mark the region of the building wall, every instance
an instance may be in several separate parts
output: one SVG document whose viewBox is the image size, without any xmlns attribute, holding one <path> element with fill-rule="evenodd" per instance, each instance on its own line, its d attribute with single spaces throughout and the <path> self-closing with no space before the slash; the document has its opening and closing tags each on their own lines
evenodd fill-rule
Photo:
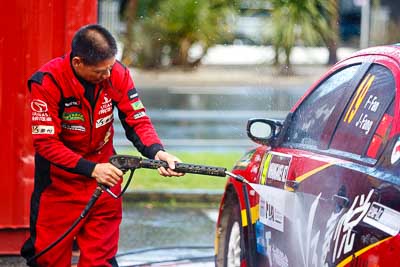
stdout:
<svg viewBox="0 0 400 267">
<path fill-rule="evenodd" d="M 29 76 L 44 63 L 54 57 L 62 55 L 69 50 L 70 44 L 74 31 L 84 24 L 97 22 L 97 0 L 14 0 L 12 1 L 2 1 L 0 12 L 0 118 L 2 126 L 0 132 L 0 164 L 2 188 L 0 195 L 0 254 L 17 254 L 23 241 L 26 239 L 29 222 L 29 205 L 30 197 L 33 187 L 33 153 L 29 113 L 29 97 L 26 82 Z"/>
</svg>

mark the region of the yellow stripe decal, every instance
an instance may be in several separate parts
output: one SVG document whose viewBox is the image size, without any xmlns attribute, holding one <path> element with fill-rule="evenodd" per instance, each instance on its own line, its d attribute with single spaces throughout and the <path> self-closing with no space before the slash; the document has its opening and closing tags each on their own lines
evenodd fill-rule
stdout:
<svg viewBox="0 0 400 267">
<path fill-rule="evenodd" d="M 289 186 L 285 185 L 284 188 L 284 190 L 291 192 L 295 192 L 295 189 Z"/>
<path fill-rule="evenodd" d="M 259 217 L 259 204 L 258 204 L 253 207 L 251 207 L 251 211 L 250 211 L 252 223 L 253 225 Z M 244 227 L 248 225 L 247 221 L 246 210 L 247 209 L 243 209 L 241 212 L 242 222 L 242 227 Z"/>
<path fill-rule="evenodd" d="M 318 172 L 323 171 L 321 170 L 325 169 L 330 166 L 334 164 L 330 163 L 329 163 L 324 165 L 323 165 L 304 174 L 296 178 L 295 177 L 296 182 L 301 182 L 311 176 Z"/>
<path fill-rule="evenodd" d="M 354 252 L 354 256 L 352 255 L 349 256 L 342 261 L 336 266 L 338 267 L 342 267 L 349 263 L 350 262 L 357 257 L 361 255 L 367 251 L 390 239 L 393 238 L 392 236 L 387 238 L 370 245 L 360 250 L 355 253 Z"/>
<path fill-rule="evenodd" d="M 214 252 L 215 254 L 213 255 L 218 255 L 218 249 L 219 239 L 220 239 L 218 231 L 215 233 L 214 244 Z"/>
<path fill-rule="evenodd" d="M 356 94 L 349 107 L 344 119 L 344 122 L 351 123 L 360 106 L 373 82 L 375 78 L 375 76 L 370 74 L 368 74 L 357 89 Z"/>
<path fill-rule="evenodd" d="M 261 184 L 265 185 L 266 183 L 266 179 L 270 163 L 270 162 L 272 158 L 272 154 L 268 154 L 266 159 L 264 165 L 262 173 L 261 180 L 260 184 Z"/>
<path fill-rule="evenodd" d="M 370 75 L 371 74 L 368 74 L 361 83 L 357 89 L 356 92 L 355 96 L 350 105 L 346 113 L 344 120 L 346 122 L 348 119 L 356 101 L 358 99 L 361 92 L 364 87 L 365 84 Z"/>
</svg>

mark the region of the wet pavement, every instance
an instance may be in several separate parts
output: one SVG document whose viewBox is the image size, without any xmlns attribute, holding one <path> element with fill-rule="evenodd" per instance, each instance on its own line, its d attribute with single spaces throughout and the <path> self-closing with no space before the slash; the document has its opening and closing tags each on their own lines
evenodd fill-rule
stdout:
<svg viewBox="0 0 400 267">
<path fill-rule="evenodd" d="M 209 266 L 213 266 L 214 257 L 213 248 L 212 247 L 192 246 L 194 247 L 184 246 L 182 247 L 167 247 L 157 248 L 141 249 L 128 252 L 124 254 L 120 254 L 117 258 L 120 267 L 141 266 Z"/>
<path fill-rule="evenodd" d="M 124 202 L 123 213 L 123 219 L 120 228 L 120 237 L 118 262 L 123 266 L 213 266 L 215 225 L 217 217 L 217 206 L 208 208 L 190 207 L 179 207 L 179 204 L 171 204 L 171 207 L 154 207 L 149 203 L 143 206 L 134 205 L 130 202 Z M 19 267 L 26 266 L 24 260 L 20 257 L 15 256 L 13 257 L 0 257 L 0 266 L 15 267 Z"/>
<path fill-rule="evenodd" d="M 153 262 L 153 266 L 162 266 L 168 262 L 168 266 L 214 266 L 213 261 L 214 252 L 213 248 L 215 231 L 215 225 L 217 217 L 217 207 L 213 208 L 183 207 L 153 207 L 149 205 L 142 207 L 125 202 L 124 204 L 123 219 L 120 229 L 121 231 L 119 249 L 119 254 L 124 256 L 118 257 L 118 261 L 121 266 L 142 266 L 146 261 Z"/>
</svg>

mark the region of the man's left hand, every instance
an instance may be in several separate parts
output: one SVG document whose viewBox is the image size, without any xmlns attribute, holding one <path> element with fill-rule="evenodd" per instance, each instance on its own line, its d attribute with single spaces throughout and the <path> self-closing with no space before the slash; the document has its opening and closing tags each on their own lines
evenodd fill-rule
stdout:
<svg viewBox="0 0 400 267">
<path fill-rule="evenodd" d="M 160 150 L 160 152 L 159 150 L 155 156 L 155 159 L 158 160 L 166 161 L 168 164 L 169 168 L 165 169 L 167 168 L 162 167 L 158 168 L 158 171 L 160 175 L 168 177 L 175 176 L 182 176 L 185 174 L 174 171 L 176 162 L 181 162 L 181 160 L 176 157 L 175 156 L 164 151 Z"/>
</svg>

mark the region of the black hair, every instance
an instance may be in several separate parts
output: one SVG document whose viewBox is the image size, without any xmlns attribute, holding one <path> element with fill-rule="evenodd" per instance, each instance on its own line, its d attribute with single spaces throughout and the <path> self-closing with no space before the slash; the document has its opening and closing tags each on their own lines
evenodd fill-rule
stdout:
<svg viewBox="0 0 400 267">
<path fill-rule="evenodd" d="M 116 42 L 114 38 L 110 32 L 102 26 L 97 24 L 91 24 L 83 27 L 78 30 L 75 34 L 73 38 L 71 46 L 72 50 L 72 57 L 78 56 L 83 60 L 84 64 L 91 65 L 95 65 L 105 60 L 109 59 L 113 57 L 117 54 L 117 47 Z"/>
</svg>

